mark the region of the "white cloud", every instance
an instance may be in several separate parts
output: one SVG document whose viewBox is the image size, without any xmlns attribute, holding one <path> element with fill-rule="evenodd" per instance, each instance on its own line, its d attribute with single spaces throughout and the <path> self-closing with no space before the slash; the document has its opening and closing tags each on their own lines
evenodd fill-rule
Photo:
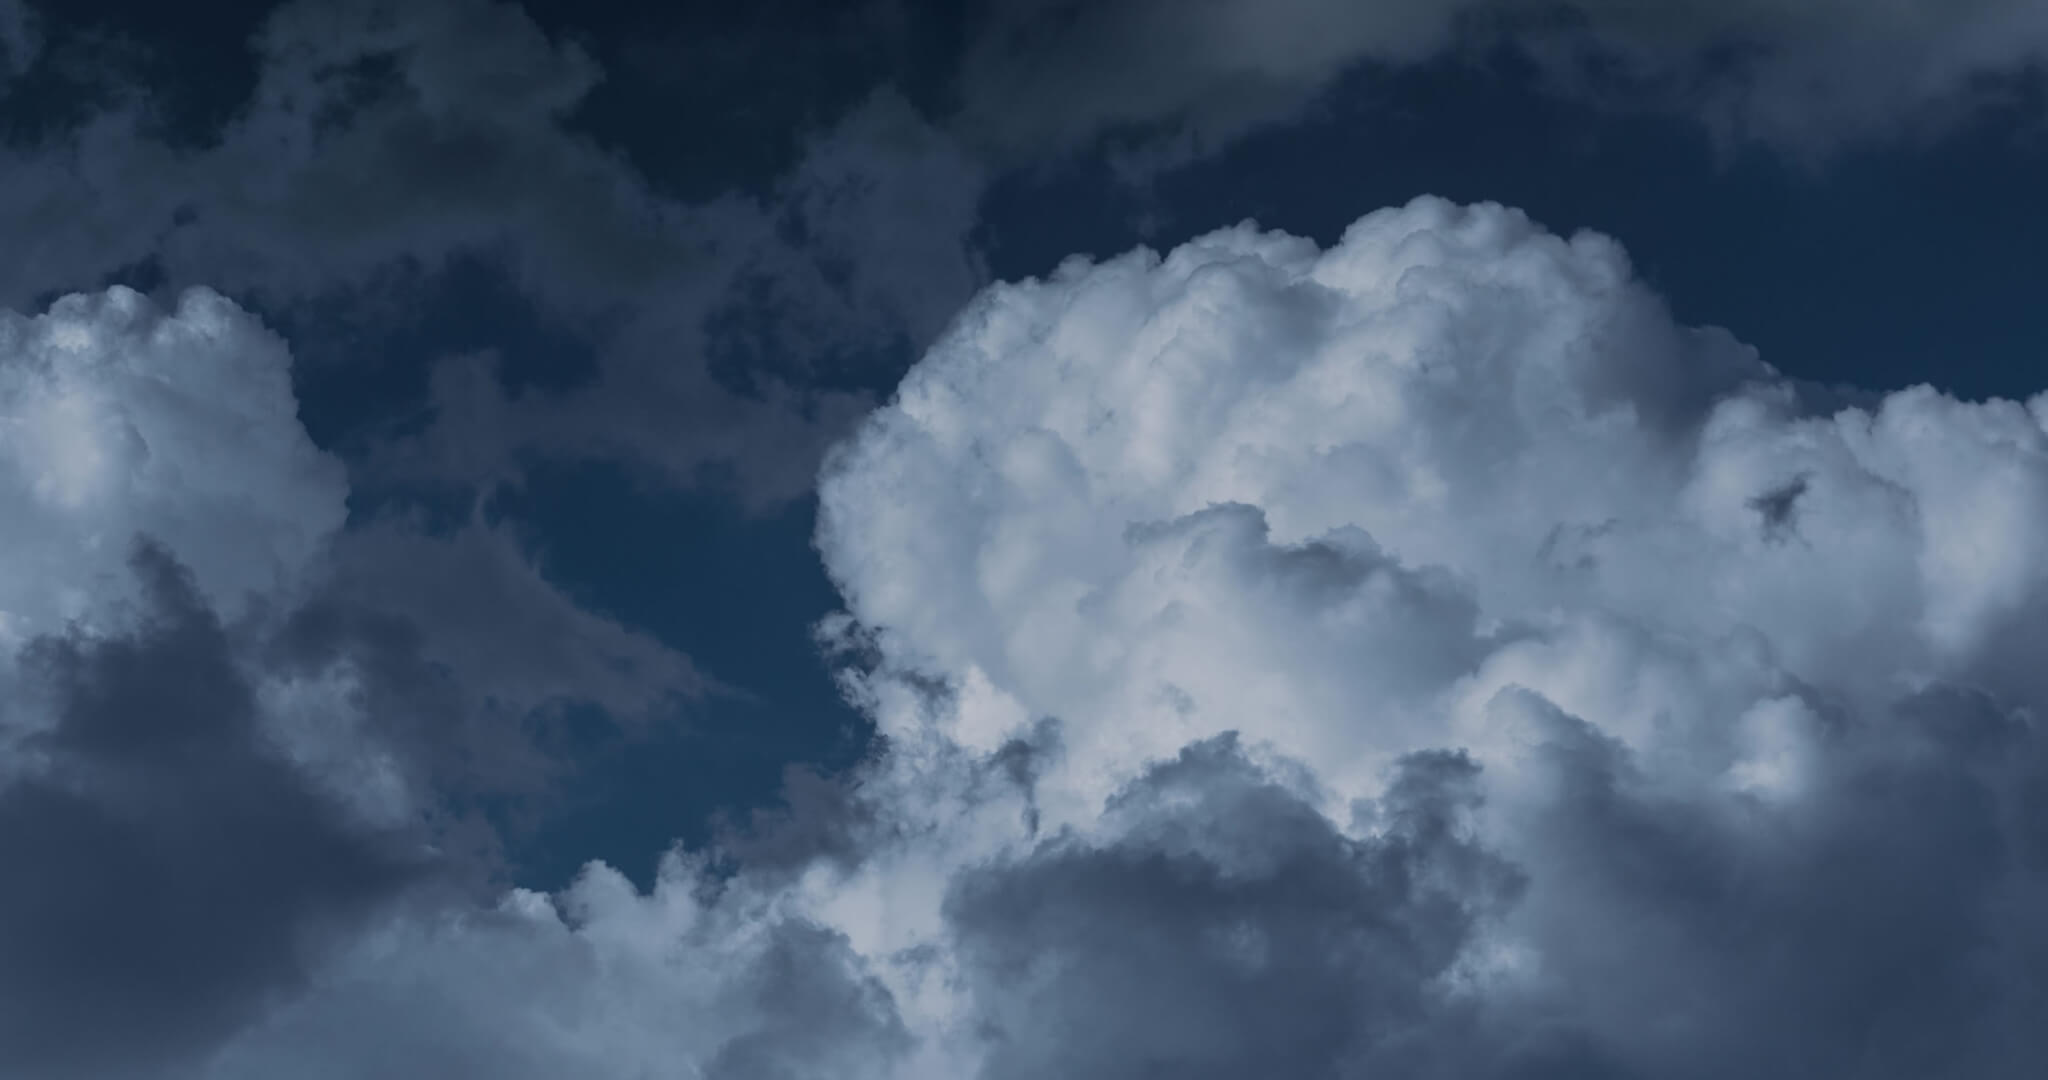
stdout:
<svg viewBox="0 0 2048 1080">
<path fill-rule="evenodd" d="M 1305 242 L 1243 229 L 1210 235 L 1161 259 L 1143 253 L 985 294 L 827 475 L 823 548 L 858 620 L 890 631 L 892 645 L 947 677 L 980 670 L 1029 714 L 1061 717 L 1071 738 L 1114 740 L 1085 760 L 1151 760 L 1194 738 L 1242 727 L 1317 761 L 1412 749 L 1434 735 L 1433 696 L 1496 649 L 1494 638 L 1564 602 L 1609 611 L 1641 592 L 1636 581 L 1541 565 L 1567 530 L 1653 532 L 1679 492 L 1713 394 L 1770 373 L 1723 335 L 1676 331 L 1607 241 L 1551 238 L 1511 211 L 1423 202 L 1370 217 L 1327 255 Z"/>
<path fill-rule="evenodd" d="M 1924 681 L 1974 677 L 1983 641 L 2040 604 L 2045 435 L 2035 414 L 2012 402 L 1959 403 L 1925 388 L 1893 394 L 1873 411 L 1808 414 L 1794 387 L 1721 332 L 1677 329 L 1606 239 L 1550 237 L 1514 211 L 1422 201 L 1367 217 L 1333 250 L 1243 228 L 1210 235 L 1161 258 L 1141 253 L 986 292 L 827 473 L 822 547 L 857 620 L 886 630 L 894 658 L 953 678 L 978 670 L 1032 714 L 1148 732 L 1302 731 L 1281 744 L 1316 761 L 1338 731 L 1394 751 L 1415 746 L 1399 719 L 1490 656 L 1496 667 L 1564 631 L 1694 645 L 1749 637 L 1787 677 L 1887 694 Z M 1542 664 L 1515 679 L 1610 681 Z M 1383 715 L 1369 724 L 1340 718 L 1363 701 Z"/>
<path fill-rule="evenodd" d="M 1311 768 L 1293 790 L 1341 826 L 1354 800 L 1393 798 L 1386 770 L 1405 755 L 1447 746 L 1473 753 L 1488 803 L 1472 826 L 1529 880 L 1528 901 L 1462 947 L 1521 960 L 1480 992 L 1482 1016 L 1531 997 L 1583 1026 L 1604 1054 L 1651 1065 L 1702 1043 L 1633 1044 L 1599 1010 L 1676 1009 L 1732 1063 L 1796 1042 L 1820 1060 L 1851 1052 L 1837 1028 L 1799 1036 L 1724 1002 L 1690 1003 L 1649 971 L 1584 968 L 1662 955 L 1729 996 L 1767 951 L 1712 961 L 1704 941 L 1739 904 L 1764 904 L 1757 949 L 1802 932 L 1801 906 L 1844 902 L 1827 882 L 1783 868 L 1781 843 L 1820 859 L 1885 843 L 1878 792 L 1928 785 L 1929 816 L 1899 857 L 1942 862 L 1940 835 L 1970 851 L 1976 796 L 2010 809 L 2041 773 L 2044 747 L 2026 715 L 2048 703 L 2039 676 L 2010 658 L 2048 609 L 2037 546 L 2048 533 L 2048 401 L 1961 403 L 1924 387 L 1888 395 L 1871 409 L 1823 410 L 1723 332 L 1678 328 L 1605 238 L 1550 236 L 1510 209 L 1424 200 L 1362 219 L 1334 249 L 1244 228 L 986 291 L 826 472 L 820 547 L 881 667 L 865 689 L 893 746 L 955 742 L 987 752 L 1055 717 L 1060 749 L 1037 763 L 1031 804 L 1041 834 L 1128 844 L 1100 809 L 1191 743 L 1237 731 L 1251 748 Z M 2039 939 L 2039 924 L 1885 889 L 1867 901 L 1904 927 L 1895 945 L 1958 973 L 1979 961 L 1952 933 L 2014 944 Z M 1912 706 L 1928 688 L 1970 686 L 2022 720 L 1968 720 L 2002 732 L 2014 761 L 1993 770 L 1929 739 L 1927 725 L 1962 724 L 1948 699 Z M 2007 897 L 2039 892 L 2038 872 L 1969 867 L 1964 888 Z M 1844 1008 L 1947 1008 L 1960 983 L 1921 998 L 1886 985 Z M 1638 918 L 1664 924 L 1600 960 L 1585 935 Z M 2001 1034 L 1946 1029 L 1944 1054 L 1988 1054 Z M 1630 991 L 1558 993 L 1543 972 L 1571 971 Z M 1866 960 L 1815 956 L 1815 985 L 1849 978 Z M 1767 899 L 1727 874 L 1778 876 L 1795 899 Z M 1031 843 L 1015 832 L 963 851 L 1020 852 Z M 907 691 L 927 679 L 960 688 L 950 703 Z M 1995 963 L 1984 993 L 2025 995 Z"/>
</svg>

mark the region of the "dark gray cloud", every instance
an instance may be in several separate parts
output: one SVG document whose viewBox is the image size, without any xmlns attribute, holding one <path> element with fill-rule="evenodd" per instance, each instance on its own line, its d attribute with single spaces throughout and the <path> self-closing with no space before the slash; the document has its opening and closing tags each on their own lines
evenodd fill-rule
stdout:
<svg viewBox="0 0 2048 1080">
<path fill-rule="evenodd" d="M 1637 1076 L 1669 1077 L 1842 1075 L 2012 1077 L 2030 1075 L 2048 1048 L 2029 1017 L 2048 1004 L 2038 971 L 2048 927 L 2038 907 L 2048 879 L 2029 793 L 2041 785 L 2047 747 L 2031 718 L 1967 693 L 1936 689 L 1881 715 L 1840 716 L 1812 785 L 1798 805 L 1715 804 L 1715 800 L 1656 786 L 1626 748 L 1548 705 L 1542 765 L 1553 794 L 1514 828 L 1516 860 L 1539 871 L 1517 915 L 1540 941 L 1546 967 L 1533 995 L 1491 1003 L 1495 1024 L 1528 1026 L 1530 1016 L 1569 1021 L 1579 1043 Z"/>
<path fill-rule="evenodd" d="M 735 985 L 741 997 L 766 1018 L 763 1023 L 724 1042 L 703 1067 L 706 1080 L 797 1080 L 830 1077 L 855 1062 L 892 1059 L 909 1049 L 912 1039 L 895 1014 L 895 1005 L 885 987 L 863 971 L 860 959 L 837 933 L 812 924 L 784 922 L 770 929 L 765 949 Z"/>
<path fill-rule="evenodd" d="M 255 695 L 218 620 L 204 605 L 188 576 L 157 547 L 144 545 L 132 562 L 149 610 L 132 634 L 96 639 L 77 634 L 38 639 L 20 656 L 21 679 L 48 702 L 51 720 L 12 751 L 26 758 L 0 786 L 0 861 L 7 869 L 0 895 L 0 1072 L 57 1078 L 146 1075 L 235 1031 L 276 996 L 298 988 L 331 939 L 349 932 L 358 918 L 420 880 L 429 862 L 408 837 L 368 827 L 318 795 L 267 737 Z"/>
<path fill-rule="evenodd" d="M 1426 1058 L 1431 1026 L 1449 1008 L 1438 981 L 1456 960 L 1473 924 L 1511 900 L 1519 883 L 1509 868 L 1474 845 L 1461 817 L 1476 798 L 1474 765 L 1454 753 L 1422 755 L 1405 762 L 1379 812 L 1388 827 L 1370 842 L 1350 839 L 1289 785 L 1261 773 L 1228 737 L 1190 746 L 1118 795 L 1106 812 L 1122 835 L 1109 843 L 1058 836 L 1021 860 L 968 871 L 955 880 L 946 907 L 972 994 L 993 1045 L 980 1076 L 1003 1080 L 1058 1076 L 1092 1080 L 1163 1075 L 1224 1078 L 1264 1075 L 1310 1078 L 1371 1074 Z"/>
</svg>

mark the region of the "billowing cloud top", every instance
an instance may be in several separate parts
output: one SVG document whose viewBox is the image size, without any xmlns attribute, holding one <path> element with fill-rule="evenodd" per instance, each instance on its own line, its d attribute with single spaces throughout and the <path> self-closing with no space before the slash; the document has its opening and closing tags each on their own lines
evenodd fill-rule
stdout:
<svg viewBox="0 0 2048 1080">
<path fill-rule="evenodd" d="M 673 855 L 647 894 L 602 865 L 555 898 L 516 892 L 496 910 L 398 916 L 355 942 L 313 988 L 227 1044 L 206 1076 L 437 1071 L 508 1076 L 890 1077 L 1414 1077 L 2031 1076 L 2042 1057 L 2040 961 L 2048 954 L 2048 751 L 2036 718 L 2047 694 L 2025 645 L 2041 631 L 2048 510 L 2048 403 L 1959 402 L 1922 388 L 1850 405 L 1789 382 L 1724 333 L 1678 327 L 1608 239 L 1551 236 L 1511 209 L 1423 200 L 1364 218 L 1332 249 L 1246 227 L 986 291 L 825 471 L 819 545 L 849 608 L 824 629 L 885 740 L 848 784 L 805 787 L 795 808 L 720 851 Z"/>
<path fill-rule="evenodd" d="M 2006 1076 L 2030 1037 L 1994 1018 L 2041 992 L 2022 974 L 2044 926 L 2015 905 L 2040 894 L 2042 745 L 2033 717 L 2048 689 L 2023 657 L 2048 608 L 2048 400 L 1967 404 L 1922 387 L 1849 408 L 1799 388 L 1722 332 L 1679 328 L 1606 238 L 1549 236 L 1514 210 L 1422 200 L 1361 219 L 1333 249 L 1245 227 L 988 291 L 827 470 L 820 544 L 877 667 L 859 681 L 904 770 L 941 747 L 998 760 L 1032 750 L 1015 833 L 898 808 L 1007 870 L 957 876 L 933 934 L 956 941 L 975 1005 L 1009 1035 L 987 1058 L 992 1075 L 1141 1075 L 1141 1063 L 1242 1076 L 1300 1049 L 1302 1014 L 1259 1020 L 1270 965 L 1302 966 L 1280 915 L 1340 921 L 1377 902 L 1409 971 L 1374 960 L 1298 978 L 1359 1002 L 1320 1055 L 1287 1075 L 1347 1075 L 1418 1054 L 1427 1074 L 1481 1075 L 1558 1060 L 1651 1076 L 1880 1069 L 1873 1054 Z M 1322 828 L 1334 844 L 1397 845 L 1450 900 L 1390 891 L 1301 914 L 1327 884 L 1281 885 Z M 1171 1027 L 1099 1032 L 1136 992 L 1178 995 L 1193 983 L 1232 1002 L 1186 999 Z M 1183 969 L 1148 948 L 1195 949 L 1209 932 L 1251 935 L 1221 968 Z M 1033 950 L 1074 950 L 1075 966 L 1018 989 L 1018 968 L 982 969 L 989 950 L 1030 971 Z M 1080 927 L 1185 917 L 1214 901 L 1220 922 L 1103 939 Z M 1391 1000 L 1428 1048 L 1392 1042 L 1372 1017 Z M 1147 881 L 1132 860 L 1156 846 L 1193 866 Z M 1415 799 L 1462 823 L 1407 840 Z M 902 898 L 872 940 L 904 947 Z M 1220 761 L 1242 753 L 1272 773 L 1256 783 Z M 1924 971 L 1925 986 L 1884 974 L 1894 962 Z M 1477 811 L 1455 809 L 1468 766 Z M 1773 1006 L 1814 1000 L 1805 1025 Z"/>
<path fill-rule="evenodd" d="M 1788 679 L 1854 691 L 1861 706 L 1942 679 L 1992 679 L 2001 691 L 2027 691 L 2026 674 L 1991 655 L 2041 595 L 2042 403 L 1963 405 L 1924 388 L 1828 416 L 1723 332 L 1678 329 L 1605 238 L 1549 236 L 1514 211 L 1423 200 L 1361 220 L 1333 250 L 1247 227 L 1210 235 L 1161 258 L 1143 252 L 985 293 L 827 474 L 823 548 L 860 623 L 885 629 L 893 657 L 941 677 L 982 679 L 1015 699 L 1017 720 L 1054 715 L 1142 762 L 1222 730 L 1258 731 L 1292 753 L 1335 764 L 1442 740 L 1446 720 L 1476 725 L 1455 738 L 1488 741 L 1483 718 L 1444 713 L 1446 688 L 1468 679 L 1468 702 L 1510 682 L 1537 685 L 1574 709 L 1602 704 L 1599 672 L 1563 666 L 1557 635 L 1614 636 L 1673 663 L 1730 665 L 1711 687 L 1645 685 L 1608 721 L 1642 749 L 1725 726 L 1713 715 Z M 958 734 L 988 749 L 1017 732 L 1000 728 Z"/>
</svg>

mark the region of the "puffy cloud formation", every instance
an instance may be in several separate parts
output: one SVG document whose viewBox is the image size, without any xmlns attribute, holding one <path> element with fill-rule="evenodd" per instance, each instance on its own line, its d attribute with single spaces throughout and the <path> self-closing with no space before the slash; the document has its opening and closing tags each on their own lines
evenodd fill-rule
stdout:
<svg viewBox="0 0 2048 1080">
<path fill-rule="evenodd" d="M 2048 53 L 2048 19 L 2031 0 L 1895 0 L 1760 0 L 1642 3 L 1631 0 L 1423 0 L 1362 4 L 1336 0 L 1287 0 L 1283 2 L 1131 0 L 1081 6 L 1057 0 L 994 0 L 977 44 L 962 66 L 967 124 L 998 145 L 1015 150 L 1071 147 L 1109 129 L 1186 121 L 1198 138 L 1216 142 L 1285 116 L 1358 64 L 1406 66 L 1505 39 L 1525 48 L 1563 85 L 1599 98 L 1651 100 L 1698 113 L 1722 136 L 1761 139 L 1808 153 L 1925 125 L 1985 99 L 1998 80 L 2037 70 Z M 1614 96 L 1617 77 L 1628 89 Z"/>
<path fill-rule="evenodd" d="M 1332 249 L 1246 227 L 985 292 L 827 472 L 821 546 L 877 665 L 864 686 L 891 745 L 998 754 L 1053 723 L 1062 749 L 1034 759 L 1028 829 L 997 845 L 1018 868 L 1004 905 L 955 878 L 943 930 L 970 947 L 983 911 L 1008 911 L 1009 954 L 1043 963 L 968 982 L 975 1007 L 1031 1033 L 990 1052 L 990 1075 L 1126 1075 L 1236 1061 L 1290 1061 L 1289 1075 L 2019 1075 L 2045 1051 L 2023 1016 L 2042 1006 L 2043 878 L 2041 680 L 2020 657 L 2048 608 L 2041 545 L 2048 534 L 2048 401 L 1960 403 L 1924 387 L 1832 412 L 1721 332 L 1678 328 L 1604 237 L 1548 235 L 1514 211 L 1425 200 L 1365 217 Z M 1351 845 L 1400 841 L 1417 762 L 1469 761 L 1472 805 L 1418 848 L 1464 872 L 1435 879 L 1438 899 L 1369 891 L 1314 912 L 1312 885 L 1283 889 L 1235 923 L 1261 977 L 1324 978 L 1276 926 L 1331 944 L 1362 910 L 1387 934 L 1419 916 L 1398 963 L 1362 959 L 1376 980 L 1344 1040 L 1303 1034 L 1313 1008 L 1261 1019 L 1277 989 L 1186 970 L 1203 934 L 1105 933 L 1064 964 L 1052 959 L 1138 904 L 1159 927 L 1278 870 L 1229 868 L 1283 857 L 1308 825 Z M 1228 779 L 1191 784 L 1171 806 L 1168 852 L 1209 865 L 1176 878 L 1136 855 L 1122 811 L 1178 756 L 1230 736 L 1301 771 L 1278 786 L 1298 808 L 1267 826 Z M 1380 993 L 1404 1003 L 1393 1019 L 1376 1018 Z M 908 688 L 953 687 L 940 706 Z"/>
<path fill-rule="evenodd" d="M 304 993 L 231 1041 L 200 1076 L 442 1074 L 794 1077 L 1417 1077 L 2028 1076 L 2039 1067 L 2048 939 L 2048 747 L 2037 719 L 2047 692 L 2026 653 L 2048 606 L 2037 547 L 2048 534 L 2048 401 L 1962 403 L 1921 387 L 1850 406 L 1802 390 L 1722 332 L 1678 327 L 1608 239 L 1549 235 L 1513 210 L 1425 200 L 1365 217 L 1332 249 L 1245 227 L 985 291 L 826 470 L 819 547 L 848 605 L 824 630 L 883 737 L 874 758 L 845 784 L 800 787 L 791 810 L 714 851 L 672 855 L 645 894 L 600 865 L 555 898 L 514 892 L 497 909 L 402 913 L 361 938 Z"/>
</svg>

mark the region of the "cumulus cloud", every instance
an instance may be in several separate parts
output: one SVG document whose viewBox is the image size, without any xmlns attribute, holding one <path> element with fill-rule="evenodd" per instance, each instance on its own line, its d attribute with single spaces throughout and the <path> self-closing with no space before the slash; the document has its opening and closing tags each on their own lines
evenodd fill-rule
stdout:
<svg viewBox="0 0 2048 1080">
<path fill-rule="evenodd" d="M 1512 210 L 1425 200 L 1364 218 L 1331 250 L 1247 227 L 987 291 L 827 471 L 820 542 L 860 637 L 881 659 L 861 688 L 896 745 L 940 742 L 990 755 L 1055 717 L 1063 748 L 1033 773 L 1031 820 L 1054 835 L 1033 857 L 1059 866 L 1067 835 L 1099 837 L 1162 761 L 1230 734 L 1306 769 L 1286 790 L 1337 835 L 1383 842 L 1411 755 L 1463 751 L 1476 763 L 1472 843 L 1519 879 L 1513 890 L 1452 889 L 1459 900 L 1512 899 L 1452 936 L 1456 958 L 1403 977 L 1436 1011 L 1402 1021 L 1405 1075 L 2019 1074 L 2042 1050 L 2016 1017 L 2039 1005 L 2042 988 L 2024 973 L 2045 928 L 2027 909 L 2045 884 L 2032 808 L 2042 779 L 2041 682 L 2008 656 L 2039 620 L 2048 401 L 1963 403 L 1919 387 L 1859 409 L 1822 407 L 1723 332 L 1679 328 L 1604 237 L 1552 237 Z M 1142 1005 L 1115 1034 L 1037 1033 L 1066 1073 L 1128 1075 L 1262 1032 L 1249 988 L 1231 1023 L 1192 1024 L 1165 1042 Z M 1108 1000 L 1149 1001 L 1195 982 L 1136 932 L 1096 944 L 1080 965 Z M 1095 896 L 1076 878 L 1057 902 L 1086 908 L 1050 922 L 1020 901 L 1021 955 L 1063 948 L 1068 926 L 1119 919 L 1126 896 Z M 1251 812 L 1212 822 L 1193 795 L 1174 804 L 1182 852 L 1250 828 Z M 1357 1049 L 1329 1045 L 1297 1075 L 1364 1075 Z M 1288 850 L 1276 824 L 1249 851 Z M 1204 887 L 1189 880 L 1175 898 L 1200 910 Z M 951 686 L 938 706 L 915 685 Z"/>
<path fill-rule="evenodd" d="M 1348 71 L 1366 64 L 1395 69 L 1505 42 L 1528 52 L 1560 89 L 1612 104 L 1651 102 L 1698 115 L 1724 138 L 1760 140 L 1807 154 L 1932 126 L 1991 99 L 2048 57 L 2048 18 L 2029 0 L 1924 0 L 1871 4 L 1847 0 L 1746 0 L 1736 3 L 1638 3 L 1628 0 L 1461 0 L 1357 4 L 1334 0 L 1179 3 L 1143 0 L 1081 6 L 1056 0 L 1002 0 L 988 5 L 976 45 L 962 62 L 963 127 L 1011 152 L 1072 149 L 1107 131 L 1178 125 L 1201 146 L 1212 146 L 1289 116 Z"/>
<path fill-rule="evenodd" d="M 1678 327 L 1608 239 L 1551 236 L 1513 210 L 1426 200 L 1367 216 L 1331 249 L 1247 227 L 985 291 L 826 471 L 819 547 L 848 604 L 823 633 L 883 738 L 867 765 L 709 851 L 672 855 L 647 893 L 597 865 L 564 894 L 387 919 L 292 1001 L 227 1044 L 210 1076 L 484 1070 L 496 1075 L 960 1076 L 2028 1076 L 2040 1062 L 2048 866 L 2043 684 L 2022 657 L 2045 604 L 2034 545 L 2048 532 L 2048 401 L 1962 403 L 1921 387 L 1847 407 L 1808 396 L 1723 332 Z"/>
</svg>

